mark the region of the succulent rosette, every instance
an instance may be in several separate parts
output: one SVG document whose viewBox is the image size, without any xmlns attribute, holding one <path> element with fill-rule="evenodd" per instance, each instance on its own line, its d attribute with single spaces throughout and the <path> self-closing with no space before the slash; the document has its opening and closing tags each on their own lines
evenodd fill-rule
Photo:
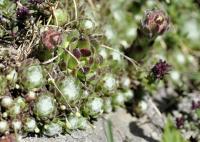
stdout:
<svg viewBox="0 0 200 142">
<path fill-rule="evenodd" d="M 1 120 L 0 123 L 0 134 L 4 134 L 5 132 L 9 130 L 9 125 L 7 121 L 5 120 Z"/>
<path fill-rule="evenodd" d="M 23 126 L 25 131 L 28 132 L 37 132 L 37 122 L 34 118 L 30 117 L 29 117 L 25 119 L 24 124 Z"/>
<path fill-rule="evenodd" d="M 134 94 L 133 90 L 129 89 L 126 89 L 122 91 L 123 94 L 125 98 L 125 101 L 130 101 L 134 98 Z"/>
<path fill-rule="evenodd" d="M 93 21 L 90 19 L 83 19 L 85 20 L 81 20 L 79 25 L 81 25 L 79 27 L 81 31 L 83 31 L 87 33 L 89 33 L 94 32 L 95 28 L 95 24 L 94 21 Z"/>
<path fill-rule="evenodd" d="M 106 73 L 102 79 L 102 84 L 101 84 L 104 91 L 111 92 L 116 90 L 118 86 L 118 79 L 117 81 L 116 76 L 111 73 L 107 73 L 107 75 Z"/>
<path fill-rule="evenodd" d="M 63 9 L 59 8 L 55 10 L 54 13 L 54 24 L 57 25 L 61 26 L 67 23 L 68 21 L 69 16 L 68 15 L 68 11 L 65 9 Z"/>
<path fill-rule="evenodd" d="M 118 106 L 116 107 L 123 106 L 124 106 L 125 100 L 125 98 L 122 92 L 117 92 L 117 93 L 112 95 L 112 102 L 115 107 Z"/>
<path fill-rule="evenodd" d="M 12 97 L 10 96 L 3 96 L 1 99 L 1 106 L 5 108 L 10 108 L 13 104 L 14 101 Z"/>
<path fill-rule="evenodd" d="M 54 99 L 53 95 L 49 92 L 45 92 L 47 93 L 40 93 L 34 105 L 34 114 L 36 115 L 37 119 L 41 120 L 45 120 L 43 121 L 53 118 L 55 116 L 56 116 L 57 109 L 55 97 Z"/>
<path fill-rule="evenodd" d="M 16 132 L 21 131 L 22 126 L 22 122 L 20 120 L 16 119 L 12 121 L 11 124 L 12 127 Z"/>
<path fill-rule="evenodd" d="M 22 84 L 25 89 L 30 90 L 36 90 L 41 88 L 45 85 L 46 79 L 44 73 L 43 67 L 37 63 L 33 63 L 31 60 L 31 62 L 27 61 L 22 68 L 24 69 L 22 70 L 20 76 L 21 74 L 20 78 L 21 77 L 20 83 Z"/>
<path fill-rule="evenodd" d="M 67 124 L 68 128 L 68 129 L 73 130 L 78 129 L 78 124 L 79 120 L 78 116 L 71 114 L 73 115 L 71 115 L 67 118 L 68 126 Z"/>
<path fill-rule="evenodd" d="M 23 111 L 19 104 L 15 104 L 11 106 L 6 112 L 7 112 L 9 117 L 14 118 L 16 118 L 18 115 L 19 117 L 22 112 Z"/>
<path fill-rule="evenodd" d="M 3 99 L 2 97 L 1 104 L 5 109 L 6 110 L 5 113 L 7 113 L 9 117 L 14 118 L 20 117 L 20 115 L 27 111 L 29 108 L 27 107 L 28 105 L 24 98 L 20 97 L 22 96 L 18 96 L 18 97 L 13 99 L 13 98 L 9 96 L 5 96 Z"/>
<path fill-rule="evenodd" d="M 78 119 L 78 128 L 82 130 L 84 130 L 90 127 L 90 123 L 87 119 L 86 117 L 80 116 Z"/>
<path fill-rule="evenodd" d="M 84 117 L 80 115 L 74 114 L 70 114 L 67 118 L 66 125 L 69 130 L 74 130 L 79 129 L 83 130 L 89 127 L 89 123 L 87 119 L 87 118 Z"/>
<path fill-rule="evenodd" d="M 99 116 L 98 115 L 102 114 L 103 112 L 103 99 L 102 99 L 98 97 L 89 97 L 87 101 L 82 108 L 83 115 L 87 117 L 90 116 L 95 118 Z"/>
<path fill-rule="evenodd" d="M 0 135 L 3 136 L 0 140 L 9 141 L 18 141 L 14 137 L 13 132 L 27 135 L 35 133 L 40 136 L 45 135 L 48 137 L 52 137 L 79 129 L 85 130 L 90 126 L 90 122 L 99 117 L 103 113 L 109 113 L 118 108 L 130 104 L 136 116 L 142 116 L 149 106 L 144 97 L 150 95 L 157 94 L 160 89 L 165 90 L 166 94 L 178 94 L 178 99 L 187 96 L 188 92 L 199 90 L 199 54 L 198 43 L 200 35 L 198 30 L 200 21 L 197 2 L 187 1 L 135 1 L 111 0 L 108 2 L 96 0 L 91 1 L 77 0 L 68 1 L 64 0 L 0 0 L 0 118 Z M 192 109 L 199 114 L 199 103 L 195 100 L 192 104 Z M 182 119 L 177 119 L 177 126 L 183 127 L 183 123 Z M 173 23 L 172 30 L 168 30 L 171 22 Z M 162 10 L 154 7 L 160 7 L 162 3 Z M 165 77 L 169 74 L 169 78 Z"/>
<path fill-rule="evenodd" d="M 78 80 L 72 76 L 68 76 L 64 77 L 64 79 L 56 81 L 58 82 L 57 85 L 58 83 L 59 92 L 58 90 L 59 98 L 60 102 L 66 105 L 68 105 L 65 103 L 70 103 L 72 105 L 80 100 L 82 92 L 81 88 L 81 84 L 80 84 L 79 80 Z"/>
<path fill-rule="evenodd" d="M 53 136 L 60 135 L 63 131 L 63 127 L 64 123 L 58 120 L 54 120 L 54 121 L 49 122 L 51 123 L 45 124 L 44 129 L 45 130 L 43 130 L 45 135 L 48 136 Z"/>
</svg>

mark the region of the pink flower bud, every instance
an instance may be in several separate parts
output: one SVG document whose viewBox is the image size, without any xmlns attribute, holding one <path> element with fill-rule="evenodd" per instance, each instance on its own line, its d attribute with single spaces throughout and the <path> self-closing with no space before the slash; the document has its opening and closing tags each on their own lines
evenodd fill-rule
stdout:
<svg viewBox="0 0 200 142">
<path fill-rule="evenodd" d="M 41 38 L 42 42 L 42 43 L 44 46 L 45 47 L 50 50 L 55 48 L 57 45 L 61 43 L 61 33 L 52 29 L 50 29 L 42 33 L 42 40 Z"/>
<path fill-rule="evenodd" d="M 142 22 L 142 27 L 141 29 L 143 33 L 151 37 L 152 37 L 163 34 L 167 29 L 168 31 L 169 25 L 169 17 L 161 10 L 150 10 L 146 12 L 144 19 Z"/>
</svg>

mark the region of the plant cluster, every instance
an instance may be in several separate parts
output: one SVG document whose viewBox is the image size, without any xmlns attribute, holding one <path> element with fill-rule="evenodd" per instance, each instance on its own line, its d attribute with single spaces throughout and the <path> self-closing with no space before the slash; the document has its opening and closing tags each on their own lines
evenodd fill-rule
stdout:
<svg viewBox="0 0 200 142">
<path fill-rule="evenodd" d="M 133 93 L 130 87 L 131 80 L 125 70 L 125 66 L 129 63 L 124 58 L 120 51 L 116 51 L 106 45 L 105 39 L 100 26 L 97 22 L 98 18 L 93 17 L 93 12 L 90 6 L 82 1 L 43 1 L 39 0 L 23 1 L 10 1 L 4 0 L 0 2 L 1 12 L 1 25 L 0 29 L 1 33 L 0 40 L 1 61 L 0 88 L 1 95 L 0 100 L 1 109 L 0 118 L 0 132 L 2 136 L 9 135 L 1 139 L 7 139 L 12 133 L 16 133 L 24 135 L 33 134 L 52 136 L 67 133 L 73 130 L 91 127 L 90 121 L 98 117 L 104 112 L 107 113 L 120 106 L 124 106 L 124 102 L 128 101 L 133 97 Z M 86 14 L 91 13 L 91 15 Z"/>
<path fill-rule="evenodd" d="M 33 134 L 52 136 L 67 133 L 77 129 L 85 129 L 92 126 L 90 122 L 98 117 L 103 113 L 108 113 L 119 107 L 130 106 L 132 113 L 138 116 L 142 116 L 145 109 L 145 95 L 155 96 L 162 87 L 167 95 L 175 97 L 178 101 L 194 90 L 199 91 L 200 77 L 198 41 L 200 37 L 198 30 L 200 26 L 199 22 L 198 3 L 191 0 L 184 2 L 177 0 L 171 1 L 151 0 L 143 1 L 130 0 L 125 1 L 121 0 L 112 0 L 106 1 L 92 0 L 62 0 L 58 1 L 54 0 L 0 0 L 0 119 L 0 133 L 3 139 L 15 139 L 12 134 L 16 133 L 24 135 Z M 164 130 L 163 142 L 167 142 L 172 127 L 174 134 L 171 140 L 178 137 L 182 140 L 179 132 L 174 128 L 169 120 Z M 200 109 L 199 102 L 195 100 L 191 106 L 192 111 L 199 116 Z M 182 128 L 184 125 L 185 118 L 179 117 L 175 120 L 178 128 Z M 199 128 L 199 117 L 196 122 L 190 122 Z M 195 135 L 189 139 L 196 139 L 199 137 Z M 200 131 L 189 127 L 186 128 L 199 132 Z"/>
</svg>

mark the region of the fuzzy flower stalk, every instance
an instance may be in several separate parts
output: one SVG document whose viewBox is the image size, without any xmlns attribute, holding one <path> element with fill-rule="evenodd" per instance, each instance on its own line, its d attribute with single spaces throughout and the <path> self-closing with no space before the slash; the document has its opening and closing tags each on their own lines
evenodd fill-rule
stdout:
<svg viewBox="0 0 200 142">
<path fill-rule="evenodd" d="M 137 30 L 137 37 L 133 42 L 131 46 L 125 51 L 125 54 L 130 57 L 136 59 L 134 60 L 140 61 L 144 58 L 146 54 L 151 48 L 150 48 L 157 36 L 164 34 L 169 28 L 169 23 L 170 25 L 169 18 L 165 13 L 165 12 L 161 10 L 153 9 L 154 10 L 150 10 L 146 11 L 142 21 L 141 22 L 141 23 Z"/>
</svg>

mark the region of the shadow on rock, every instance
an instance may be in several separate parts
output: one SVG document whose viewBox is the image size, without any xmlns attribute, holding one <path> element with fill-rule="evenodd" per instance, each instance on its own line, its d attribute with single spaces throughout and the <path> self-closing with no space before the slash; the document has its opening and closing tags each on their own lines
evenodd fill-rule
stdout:
<svg viewBox="0 0 200 142">
<path fill-rule="evenodd" d="M 178 108 L 177 107 L 179 106 L 177 106 L 179 103 L 179 101 L 177 97 L 175 96 L 169 96 L 167 97 L 161 99 L 163 100 L 154 100 L 156 103 L 160 111 L 163 112 L 168 113 L 169 111 L 169 113 L 173 111 L 173 110 L 177 110 Z"/>
<path fill-rule="evenodd" d="M 130 132 L 134 135 L 142 138 L 149 142 L 160 142 L 152 138 L 145 135 L 142 128 L 139 127 L 135 122 L 131 122 L 129 125 Z"/>
</svg>

